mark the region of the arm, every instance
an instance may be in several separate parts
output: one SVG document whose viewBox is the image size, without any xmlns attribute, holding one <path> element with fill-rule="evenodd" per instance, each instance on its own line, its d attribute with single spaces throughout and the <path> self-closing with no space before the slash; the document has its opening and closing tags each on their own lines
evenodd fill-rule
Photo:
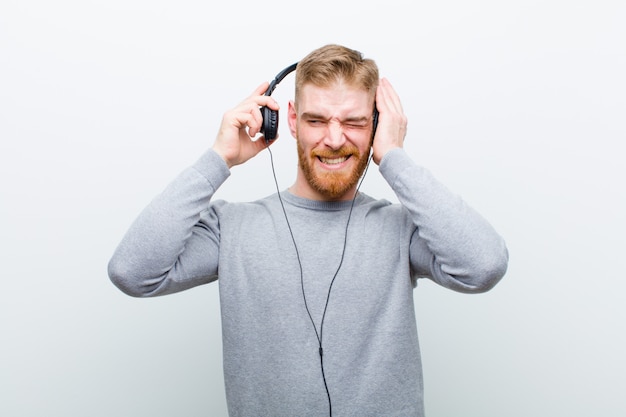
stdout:
<svg viewBox="0 0 626 417">
<path fill-rule="evenodd" d="M 225 113 L 213 148 L 207 152 L 191 167 L 182 172 L 169 186 L 148 205 L 133 223 L 114 253 L 108 265 L 109 277 L 118 288 L 132 296 L 155 296 L 184 290 L 217 279 L 219 244 L 219 224 L 209 204 L 214 193 L 229 175 L 231 167 L 245 162 L 259 153 L 266 146 L 263 138 L 253 139 L 259 132 L 262 121 L 260 107 L 265 105 L 277 111 L 278 106 L 273 99 L 262 95 L 268 86 L 267 82 L 262 84 L 246 99 L 233 109 Z"/>
<path fill-rule="evenodd" d="M 226 180 L 230 173 L 224 161 L 211 149 L 191 167 L 185 170 L 170 183 L 140 214 L 128 230 L 112 256 L 108 266 L 109 277 L 116 286 L 129 295 L 140 297 L 161 295 L 181 291 L 216 279 L 219 249 L 219 232 L 216 221 L 212 221 L 208 208 L 210 199 L 219 186 Z"/>
<path fill-rule="evenodd" d="M 502 277 L 506 271 L 508 262 L 508 253 L 504 240 L 482 216 L 470 207 L 458 196 L 452 193 L 432 176 L 430 172 L 414 163 L 402 149 L 396 149 L 386 154 L 380 165 L 381 172 L 396 194 L 400 202 L 408 211 L 410 216 L 417 227 L 411 239 L 411 264 L 415 275 L 428 277 L 443 286 L 460 292 L 473 293 L 483 292 L 492 288 Z"/>
<path fill-rule="evenodd" d="M 416 229 L 411 241 L 411 263 L 415 276 L 427 276 L 443 286 L 462 292 L 481 292 L 489 290 L 500 280 L 506 271 L 508 262 L 508 252 L 504 242 L 488 222 L 462 200 L 437 181 L 427 170 L 414 163 L 402 149 L 406 131 L 407 121 L 398 96 L 387 79 L 382 79 L 376 92 L 376 103 L 380 113 L 379 124 L 373 144 L 373 159 L 379 166 L 381 172 L 396 194 L 401 204 L 407 209 Z"/>
</svg>

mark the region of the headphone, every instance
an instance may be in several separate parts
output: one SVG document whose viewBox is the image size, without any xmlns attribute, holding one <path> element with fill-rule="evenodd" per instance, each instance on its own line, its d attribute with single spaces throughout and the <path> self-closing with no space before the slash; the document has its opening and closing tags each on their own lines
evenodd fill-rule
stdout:
<svg viewBox="0 0 626 417">
<path fill-rule="evenodd" d="M 264 105 L 260 110 L 261 110 L 263 121 L 260 132 L 264 135 L 266 144 L 272 141 L 278 136 L 278 129 L 279 115 L 278 111 L 273 110 Z M 271 82 L 268 88 L 264 94 L 264 96 L 270 96 L 276 87 L 287 75 L 295 70 L 298 64 L 297 62 L 280 71 Z M 378 120 L 378 111 L 375 104 L 373 114 L 373 123 L 372 140 L 376 131 Z"/>
<path fill-rule="evenodd" d="M 261 131 L 265 138 L 266 143 L 268 143 L 276 138 L 278 134 L 278 127 L 279 115 L 278 111 L 273 110 L 264 105 L 261 109 L 263 120 Z M 298 63 L 294 63 L 284 69 L 279 73 L 276 76 L 271 82 L 268 88 L 264 94 L 264 96 L 270 96 L 278 84 L 283 78 L 296 69 Z"/>
</svg>

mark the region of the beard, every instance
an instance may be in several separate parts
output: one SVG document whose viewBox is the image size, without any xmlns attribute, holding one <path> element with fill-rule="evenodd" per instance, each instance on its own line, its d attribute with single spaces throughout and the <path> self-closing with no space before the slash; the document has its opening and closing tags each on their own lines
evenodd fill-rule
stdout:
<svg viewBox="0 0 626 417">
<path fill-rule="evenodd" d="M 316 191 L 330 200 L 336 200 L 341 198 L 357 184 L 367 166 L 369 157 L 369 149 L 363 156 L 355 146 L 345 146 L 336 151 L 317 151 L 313 150 L 307 155 L 301 146 L 299 141 L 297 141 L 297 146 L 299 165 L 309 185 Z M 336 171 L 316 172 L 314 164 L 315 160 L 319 157 L 328 158 L 335 158 L 348 156 L 357 160 L 357 164 L 350 172 L 340 171 Z"/>
</svg>

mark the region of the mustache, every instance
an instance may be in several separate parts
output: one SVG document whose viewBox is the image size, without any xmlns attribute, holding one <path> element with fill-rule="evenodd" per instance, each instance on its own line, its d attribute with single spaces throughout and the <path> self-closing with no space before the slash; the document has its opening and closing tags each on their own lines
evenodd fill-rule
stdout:
<svg viewBox="0 0 626 417">
<path fill-rule="evenodd" d="M 360 153 L 357 147 L 353 146 L 344 146 L 341 148 L 336 150 L 322 149 L 317 150 L 315 149 L 311 151 L 311 157 L 332 158 L 338 158 L 352 156 L 360 156 Z"/>
</svg>

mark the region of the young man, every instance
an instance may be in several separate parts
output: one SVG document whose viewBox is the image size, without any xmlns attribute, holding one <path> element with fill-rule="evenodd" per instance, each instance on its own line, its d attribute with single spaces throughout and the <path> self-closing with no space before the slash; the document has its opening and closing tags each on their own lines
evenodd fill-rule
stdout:
<svg viewBox="0 0 626 417">
<path fill-rule="evenodd" d="M 218 280 L 221 302 L 225 385 L 230 416 L 420 416 L 424 415 L 422 373 L 412 293 L 418 278 L 426 277 L 449 289 L 470 293 L 488 291 L 505 273 L 509 256 L 504 241 L 483 218 L 411 160 L 402 148 L 407 124 L 399 98 L 387 79 L 379 79 L 377 65 L 356 51 L 337 45 L 327 45 L 312 52 L 297 64 L 295 100 L 288 107 L 288 126 L 297 142 L 299 165 L 294 184 L 288 189 L 255 202 L 237 203 L 210 200 L 227 178 L 231 167 L 246 162 L 268 146 L 260 133 L 263 119 L 260 107 L 278 110 L 278 105 L 266 92 L 269 83 L 263 83 L 247 99 L 224 115 L 215 143 L 195 164 L 181 173 L 138 217 L 121 242 L 109 264 L 109 276 L 122 291 L 134 296 L 154 296 L 176 292 Z M 370 155 L 401 204 L 374 199 L 358 191 L 358 182 L 365 169 Z M 374 120 L 375 108 L 379 113 L 377 125 Z"/>
</svg>

